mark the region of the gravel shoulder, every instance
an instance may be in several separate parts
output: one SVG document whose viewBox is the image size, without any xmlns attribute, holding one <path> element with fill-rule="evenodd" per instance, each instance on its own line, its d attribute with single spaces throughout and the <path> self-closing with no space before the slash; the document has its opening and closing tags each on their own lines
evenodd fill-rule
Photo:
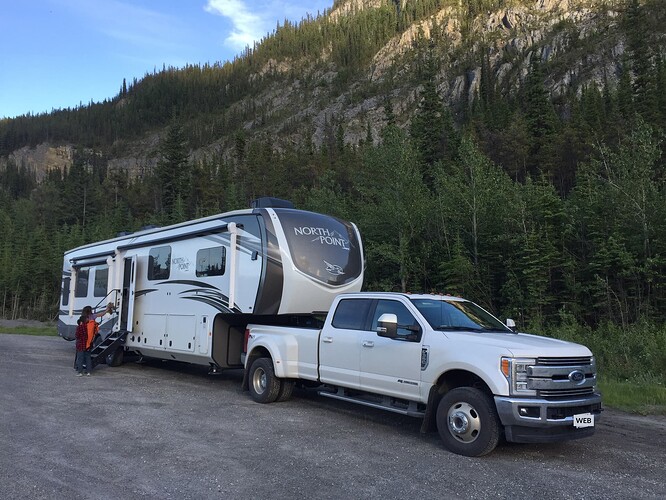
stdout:
<svg viewBox="0 0 666 500">
<path fill-rule="evenodd" d="M 593 438 L 545 445 L 500 445 L 491 455 L 478 459 L 453 455 L 443 448 L 437 434 L 419 434 L 420 420 L 319 397 L 313 392 L 299 390 L 288 402 L 265 405 L 256 404 L 240 389 L 241 371 L 233 371 L 210 377 L 205 368 L 169 362 L 128 363 L 116 368 L 100 365 L 89 378 L 73 376 L 74 345 L 59 338 L 2 334 L 0 342 L 0 498 L 24 499 L 55 498 L 85 499 L 166 498 L 360 498 L 554 498 L 589 499 L 628 498 L 649 499 L 666 498 L 666 417 L 646 417 L 605 410 Z"/>
</svg>

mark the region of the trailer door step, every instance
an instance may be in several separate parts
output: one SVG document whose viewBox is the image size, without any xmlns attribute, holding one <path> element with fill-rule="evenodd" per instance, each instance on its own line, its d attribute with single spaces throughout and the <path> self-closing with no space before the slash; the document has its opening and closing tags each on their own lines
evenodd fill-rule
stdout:
<svg viewBox="0 0 666 500">
<path fill-rule="evenodd" d="M 119 331 L 117 332 L 113 332 L 91 350 L 92 365 L 94 367 L 103 362 L 107 356 L 111 355 L 124 344 L 128 333 L 127 331 Z"/>
</svg>

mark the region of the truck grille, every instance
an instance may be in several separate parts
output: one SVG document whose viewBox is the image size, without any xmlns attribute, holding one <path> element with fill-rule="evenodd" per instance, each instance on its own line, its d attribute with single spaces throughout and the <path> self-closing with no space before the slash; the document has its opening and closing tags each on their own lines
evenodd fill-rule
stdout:
<svg viewBox="0 0 666 500">
<path fill-rule="evenodd" d="M 538 391 L 539 395 L 543 397 L 574 397 L 590 395 L 594 393 L 594 387 L 588 387 L 590 388 L 576 389 L 572 389 L 568 390 L 564 389 L 546 390 L 542 390 Z"/>
<path fill-rule="evenodd" d="M 579 397 L 593 394 L 596 383 L 596 366 L 593 357 L 565 357 L 559 358 L 543 357 L 536 360 L 536 364 L 528 367 L 527 374 L 527 388 L 537 391 L 537 395 L 543 397 Z"/>
<path fill-rule="evenodd" d="M 560 358 L 542 357 L 537 359 L 537 365 L 546 366 L 558 366 L 581 365 L 591 365 L 592 357 L 574 357 Z"/>
</svg>

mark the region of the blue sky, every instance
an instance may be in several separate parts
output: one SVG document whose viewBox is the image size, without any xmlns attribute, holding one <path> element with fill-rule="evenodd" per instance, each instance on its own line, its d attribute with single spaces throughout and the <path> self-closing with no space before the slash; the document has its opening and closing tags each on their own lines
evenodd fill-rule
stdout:
<svg viewBox="0 0 666 500">
<path fill-rule="evenodd" d="M 332 6 L 334 0 L 3 0 L 0 11 L 0 118 L 18 116 L 29 112 L 33 114 L 100 101 L 117 95 L 124 78 L 129 82 L 165 65 L 179 67 L 186 65 L 229 60 L 254 41 L 262 38 L 285 19 L 298 21 L 308 13 L 315 15 Z"/>
</svg>

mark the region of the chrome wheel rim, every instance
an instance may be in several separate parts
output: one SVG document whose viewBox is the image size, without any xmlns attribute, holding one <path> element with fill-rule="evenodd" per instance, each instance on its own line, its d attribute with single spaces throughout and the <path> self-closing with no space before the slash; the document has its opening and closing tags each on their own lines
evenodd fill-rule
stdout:
<svg viewBox="0 0 666 500">
<path fill-rule="evenodd" d="M 252 383 L 255 393 L 261 394 L 265 391 L 267 383 L 267 379 L 265 371 L 261 368 L 257 368 L 253 374 Z"/>
<path fill-rule="evenodd" d="M 464 443 L 470 443 L 474 441 L 478 438 L 481 428 L 481 421 L 478 413 L 473 406 L 465 402 L 459 402 L 452 405 L 447 413 L 448 430 L 455 439 Z"/>
</svg>

